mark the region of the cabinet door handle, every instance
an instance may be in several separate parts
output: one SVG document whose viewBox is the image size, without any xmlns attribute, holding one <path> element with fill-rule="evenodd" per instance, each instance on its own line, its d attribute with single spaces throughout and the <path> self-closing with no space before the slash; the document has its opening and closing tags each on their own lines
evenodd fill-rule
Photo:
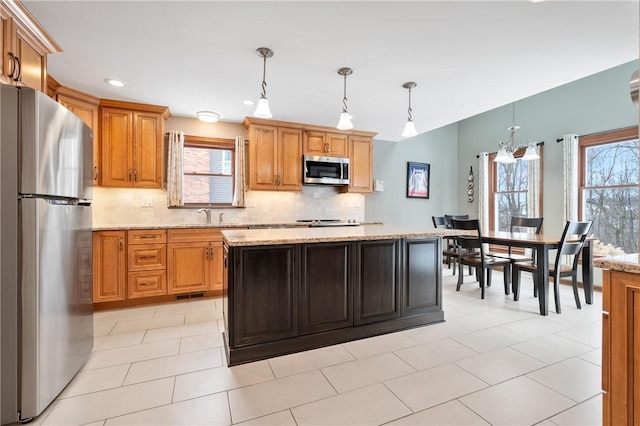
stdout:
<svg viewBox="0 0 640 426">
<path fill-rule="evenodd" d="M 128 174 L 128 180 L 131 181 L 132 181 L 132 171 L 133 170 L 129 169 Z"/>
<path fill-rule="evenodd" d="M 602 367 L 601 376 L 602 389 L 604 393 L 608 393 L 610 389 L 610 379 L 609 375 L 611 358 L 610 357 L 610 331 L 609 312 L 602 312 Z"/>
<path fill-rule="evenodd" d="M 143 255 L 139 256 L 140 261 L 141 260 L 154 259 L 157 257 L 154 255 Z"/>
<path fill-rule="evenodd" d="M 15 60 L 17 64 L 17 74 L 14 78 L 14 81 L 18 82 L 19 80 L 20 82 L 21 74 L 21 64 L 20 59 L 16 56 L 14 56 Z"/>
<path fill-rule="evenodd" d="M 122 237 L 120 237 L 119 242 L 119 249 L 121 252 L 124 248 L 124 238 Z"/>
<path fill-rule="evenodd" d="M 137 180 L 137 171 L 135 168 L 133 172 L 134 177 L 134 181 L 137 182 L 138 178 Z"/>
<path fill-rule="evenodd" d="M 144 234 L 139 236 L 140 239 L 155 239 L 156 237 L 156 235 L 152 234 Z"/>
<path fill-rule="evenodd" d="M 94 180 L 97 181 L 99 177 L 98 167 L 96 165 L 94 168 Z"/>
<path fill-rule="evenodd" d="M 154 285 L 154 281 L 142 282 L 143 281 L 139 282 L 139 286 L 143 287 L 146 286 Z"/>
<path fill-rule="evenodd" d="M 16 70 L 16 65 L 15 56 L 12 52 L 8 52 L 8 56 L 11 62 L 11 66 L 10 70 L 8 74 L 8 77 L 12 79 L 14 78 L 14 74 Z"/>
</svg>

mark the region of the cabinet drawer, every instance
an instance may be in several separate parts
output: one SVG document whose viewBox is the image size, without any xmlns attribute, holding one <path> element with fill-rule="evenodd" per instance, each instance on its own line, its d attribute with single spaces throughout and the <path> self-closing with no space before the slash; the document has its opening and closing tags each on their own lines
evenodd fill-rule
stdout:
<svg viewBox="0 0 640 426">
<path fill-rule="evenodd" d="M 128 277 L 127 290 L 129 299 L 162 295 L 167 295 L 166 277 L 166 273 L 163 269 L 159 271 L 129 272 Z"/>
<path fill-rule="evenodd" d="M 166 269 L 166 256 L 167 244 L 147 244 L 143 245 L 128 245 L 128 271 L 139 271 L 159 269 Z"/>
<path fill-rule="evenodd" d="M 166 230 L 162 229 L 146 229 L 144 230 L 129 230 L 127 234 L 128 234 L 128 244 L 136 244 L 159 243 L 165 243 L 167 240 Z"/>
<path fill-rule="evenodd" d="M 168 229 L 168 242 L 172 243 L 177 242 L 185 242 L 208 241 L 222 241 L 222 235 L 220 229 L 216 228 L 186 228 L 182 229 Z"/>
</svg>

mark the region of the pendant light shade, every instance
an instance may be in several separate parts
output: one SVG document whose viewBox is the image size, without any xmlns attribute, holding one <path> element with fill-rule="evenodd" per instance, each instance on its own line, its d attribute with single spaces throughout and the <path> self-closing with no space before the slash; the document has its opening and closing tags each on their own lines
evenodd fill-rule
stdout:
<svg viewBox="0 0 640 426">
<path fill-rule="evenodd" d="M 417 131 L 413 122 L 414 121 L 408 120 L 405 124 L 404 131 L 403 129 L 402 136 L 405 137 L 410 137 L 415 136 L 417 135 Z"/>
<path fill-rule="evenodd" d="M 351 121 L 352 117 L 348 112 L 347 109 L 346 84 L 346 80 L 347 76 L 352 74 L 353 70 L 347 67 L 343 67 L 338 70 L 338 74 L 344 77 L 343 105 L 343 110 L 340 116 L 339 121 L 336 127 L 340 130 L 349 130 L 354 127 Z"/>
<path fill-rule="evenodd" d="M 344 130 L 349 130 L 353 128 L 353 124 L 351 121 L 351 117 L 349 113 L 347 112 L 342 112 L 340 115 L 339 121 L 337 127 L 337 129 Z"/>
<path fill-rule="evenodd" d="M 417 131 L 414 124 L 412 120 L 411 95 L 411 89 L 415 88 L 418 85 L 414 82 L 405 82 L 402 87 L 408 89 L 409 93 L 409 97 L 408 116 L 402 135 L 404 137 L 411 137 L 417 135 Z"/>
<path fill-rule="evenodd" d="M 262 90 L 261 95 L 258 101 L 254 116 L 261 118 L 272 118 L 272 114 L 269 107 L 269 103 L 266 94 L 266 59 L 271 57 L 275 54 L 271 49 L 264 47 L 256 49 L 256 53 L 263 58 L 263 69 Z"/>
</svg>

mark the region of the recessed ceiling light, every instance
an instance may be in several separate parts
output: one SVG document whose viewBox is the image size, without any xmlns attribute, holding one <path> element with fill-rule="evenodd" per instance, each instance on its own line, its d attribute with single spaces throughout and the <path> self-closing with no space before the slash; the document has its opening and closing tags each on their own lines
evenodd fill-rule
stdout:
<svg viewBox="0 0 640 426">
<path fill-rule="evenodd" d="M 244 105 L 254 105 L 255 102 L 253 100 L 249 99 L 245 99 L 242 101 Z"/>
<path fill-rule="evenodd" d="M 220 117 L 221 116 L 217 113 L 210 111 L 198 111 L 197 113 L 196 111 L 196 116 L 200 121 L 211 123 L 219 121 Z"/>
<path fill-rule="evenodd" d="M 104 80 L 107 84 L 117 87 L 123 87 L 125 84 L 119 80 L 111 79 L 108 78 Z"/>
</svg>

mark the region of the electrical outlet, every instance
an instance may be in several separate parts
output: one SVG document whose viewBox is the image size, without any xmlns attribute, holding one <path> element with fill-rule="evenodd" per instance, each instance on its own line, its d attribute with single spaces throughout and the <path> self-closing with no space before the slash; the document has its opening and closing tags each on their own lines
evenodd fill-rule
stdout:
<svg viewBox="0 0 640 426">
<path fill-rule="evenodd" d="M 152 196 L 148 195 L 146 196 L 142 196 L 141 199 L 141 206 L 144 207 L 152 207 L 153 205 L 153 201 Z"/>
</svg>

